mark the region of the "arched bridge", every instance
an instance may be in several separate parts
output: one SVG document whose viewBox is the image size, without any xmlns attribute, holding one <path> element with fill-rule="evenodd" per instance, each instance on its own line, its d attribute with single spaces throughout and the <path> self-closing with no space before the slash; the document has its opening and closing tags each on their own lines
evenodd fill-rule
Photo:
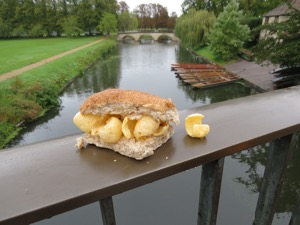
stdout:
<svg viewBox="0 0 300 225">
<path fill-rule="evenodd" d="M 150 32 L 144 31 L 146 32 L 140 31 L 136 31 L 138 32 L 130 32 L 118 33 L 117 39 L 118 41 L 122 41 L 126 39 L 131 39 L 135 41 L 139 41 L 141 40 L 143 36 L 150 36 L 152 37 L 154 41 L 158 41 L 161 37 L 167 38 L 172 41 L 179 41 L 179 38 L 175 36 L 174 32 L 158 32 L 152 31 L 154 32 Z"/>
</svg>

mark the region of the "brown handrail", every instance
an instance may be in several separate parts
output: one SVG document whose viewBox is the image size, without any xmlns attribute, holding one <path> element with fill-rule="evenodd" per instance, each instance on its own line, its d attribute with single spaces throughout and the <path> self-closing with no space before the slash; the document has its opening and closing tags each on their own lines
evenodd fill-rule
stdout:
<svg viewBox="0 0 300 225">
<path fill-rule="evenodd" d="M 104 224 L 115 224 L 113 209 L 112 196 L 203 164 L 202 180 L 208 181 L 210 188 L 203 191 L 207 197 L 199 201 L 199 213 L 198 224 L 215 224 L 219 198 L 220 178 L 222 174 L 222 161 L 224 157 L 266 142 L 275 140 L 275 146 L 281 145 L 285 148 L 289 149 L 293 134 L 300 131 L 300 105 L 295 103 L 300 100 L 300 86 L 290 88 L 222 102 L 205 106 L 180 111 L 181 124 L 176 127 L 174 136 L 165 144 L 157 150 L 154 155 L 141 161 L 127 158 L 111 151 L 90 146 L 80 152 L 74 148 L 76 135 L 20 147 L 0 152 L 0 202 L 5 202 L 5 206 L 0 209 L 0 224 L 28 224 L 95 202 L 100 201 L 105 220 Z M 211 126 L 211 131 L 205 139 L 194 139 L 187 136 L 184 127 L 184 118 L 191 113 L 201 113 L 205 115 L 205 122 Z M 273 176 L 272 180 L 279 181 L 275 186 L 275 194 L 264 207 L 271 207 L 265 210 L 271 212 L 267 215 L 256 215 L 255 225 L 264 224 L 272 218 L 272 209 L 276 200 L 275 196 L 280 189 L 280 182 L 288 156 L 278 158 L 282 160 L 282 166 L 277 176 Z M 212 180 L 207 180 L 208 174 L 214 174 Z M 259 201 L 265 200 L 266 196 L 261 195 Z M 270 186 L 266 183 L 265 190 L 269 190 Z M 274 152 L 281 151 L 275 148 Z M 204 216 L 203 206 L 206 210 Z M 289 150 L 285 150 L 287 156 Z M 265 221 L 262 217 L 266 217 Z"/>
</svg>

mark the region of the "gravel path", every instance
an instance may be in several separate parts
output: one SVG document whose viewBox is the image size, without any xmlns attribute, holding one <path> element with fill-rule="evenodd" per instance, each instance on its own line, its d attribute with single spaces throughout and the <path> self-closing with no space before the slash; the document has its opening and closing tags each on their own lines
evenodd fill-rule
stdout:
<svg viewBox="0 0 300 225">
<path fill-rule="evenodd" d="M 0 82 L 5 80 L 16 76 L 24 72 L 28 71 L 32 69 L 40 66 L 65 56 L 80 50 L 82 49 L 98 43 L 104 39 L 106 38 L 102 38 L 98 40 L 82 46 L 65 52 L 59 54 L 46 59 L 40 61 L 23 67 L 19 69 L 11 71 L 7 73 L 0 75 Z"/>
</svg>

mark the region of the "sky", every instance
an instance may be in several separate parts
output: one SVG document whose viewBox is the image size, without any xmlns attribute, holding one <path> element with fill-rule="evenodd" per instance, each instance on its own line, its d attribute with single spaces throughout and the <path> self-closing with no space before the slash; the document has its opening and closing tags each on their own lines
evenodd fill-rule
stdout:
<svg viewBox="0 0 300 225">
<path fill-rule="evenodd" d="M 183 2 L 183 0 L 124 0 L 127 4 L 129 6 L 129 10 L 132 11 L 136 8 L 136 6 L 143 4 L 147 4 L 151 3 L 158 4 L 162 5 L 163 7 L 167 7 L 169 15 L 170 14 L 173 12 L 176 12 L 178 17 L 179 16 L 181 15 L 181 5 Z"/>
</svg>

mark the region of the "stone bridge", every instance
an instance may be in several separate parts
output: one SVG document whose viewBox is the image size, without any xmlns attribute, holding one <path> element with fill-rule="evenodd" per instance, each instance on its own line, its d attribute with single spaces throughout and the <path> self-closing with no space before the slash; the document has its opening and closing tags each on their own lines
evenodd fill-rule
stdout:
<svg viewBox="0 0 300 225">
<path fill-rule="evenodd" d="M 154 41 L 158 41 L 160 37 L 165 36 L 167 36 L 169 40 L 177 42 L 178 40 L 179 42 L 179 38 L 175 36 L 174 32 L 147 32 L 140 31 L 138 32 L 130 32 L 118 33 L 117 38 L 118 41 L 122 41 L 125 39 L 132 39 L 135 41 L 140 41 L 143 36 L 147 35 L 152 37 Z"/>
</svg>

